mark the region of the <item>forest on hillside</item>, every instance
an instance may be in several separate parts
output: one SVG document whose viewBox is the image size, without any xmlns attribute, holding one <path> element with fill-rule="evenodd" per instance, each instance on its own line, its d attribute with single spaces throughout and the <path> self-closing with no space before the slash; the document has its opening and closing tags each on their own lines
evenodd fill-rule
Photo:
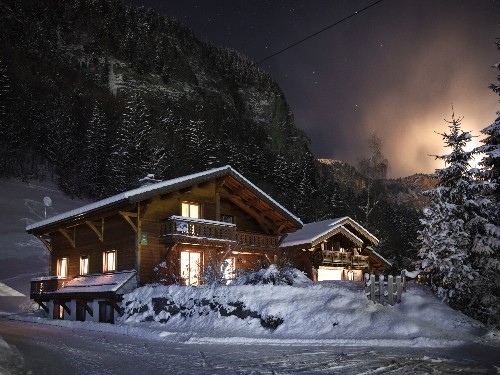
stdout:
<svg viewBox="0 0 500 375">
<path fill-rule="evenodd" d="M 54 179 L 67 195 L 97 199 L 138 186 L 139 180 L 148 174 L 154 174 L 156 179 L 163 180 L 229 164 L 259 186 L 306 222 L 347 215 L 367 226 L 381 241 L 379 252 L 394 262 L 395 269 L 409 266 L 415 257 L 419 212 L 412 199 L 403 203 L 393 197 L 409 189 L 395 181 L 389 183 L 368 178 L 352 167 L 315 160 L 307 136 L 295 125 L 293 115 L 281 90 L 268 74 L 237 52 L 203 42 L 174 20 L 147 9 L 127 6 L 120 0 L 95 1 L 91 0 L 1 0 L 0 5 L 0 135 L 2 142 L 0 153 L 0 177 L 16 177 L 24 179 Z M 367 193 L 375 204 L 367 216 Z"/>
</svg>

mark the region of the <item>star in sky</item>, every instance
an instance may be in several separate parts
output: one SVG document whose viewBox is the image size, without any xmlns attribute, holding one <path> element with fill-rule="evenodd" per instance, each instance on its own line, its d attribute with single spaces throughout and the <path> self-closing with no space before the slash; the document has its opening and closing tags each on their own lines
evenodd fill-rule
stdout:
<svg viewBox="0 0 500 375">
<path fill-rule="evenodd" d="M 446 119 L 451 118 L 451 106 L 453 102 L 456 116 L 464 116 L 463 127 L 475 134 L 495 120 L 499 98 L 487 88 L 495 80 L 497 72 L 491 67 L 499 58 L 494 39 L 499 36 L 498 19 L 500 0 L 385 0 L 366 11 L 260 64 L 280 85 L 293 112 L 296 124 L 310 137 L 315 157 L 339 159 L 354 165 L 366 153 L 370 134 L 375 131 L 383 141 L 383 151 L 391 164 L 390 175 L 395 177 L 409 175 L 418 172 L 430 173 L 441 165 L 429 155 L 443 153 L 442 140 L 434 132 L 446 130 Z M 202 1 L 186 0 L 128 0 L 133 3 L 150 7 L 179 20 L 201 39 L 237 50 L 256 62 L 375 2 L 363 0 L 261 0 L 245 1 L 223 0 Z"/>
</svg>

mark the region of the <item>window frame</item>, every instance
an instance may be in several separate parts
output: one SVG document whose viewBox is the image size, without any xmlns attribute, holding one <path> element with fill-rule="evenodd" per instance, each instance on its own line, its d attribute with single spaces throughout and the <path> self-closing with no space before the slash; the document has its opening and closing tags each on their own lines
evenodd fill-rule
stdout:
<svg viewBox="0 0 500 375">
<path fill-rule="evenodd" d="M 203 261 L 203 252 L 186 250 L 181 250 L 179 259 L 180 263 L 180 276 L 183 284 L 190 286 L 197 286 L 202 284 L 201 275 L 202 277 Z M 187 256 L 187 262 L 185 261 Z M 191 259 L 196 258 L 198 259 Z"/>
<path fill-rule="evenodd" d="M 116 272 L 117 268 L 117 251 L 115 250 L 106 250 L 108 251 L 103 251 L 103 273 L 107 273 Z M 110 267 L 109 262 L 110 258 L 109 257 L 112 253 L 113 255 L 113 268 Z"/>
<path fill-rule="evenodd" d="M 56 272 L 57 277 L 66 278 L 69 276 L 69 257 L 59 257 L 58 259 L 57 257 Z M 63 275 L 61 270 L 65 270 L 65 274 Z"/>
<path fill-rule="evenodd" d="M 186 217 L 198 219 L 202 219 L 202 204 L 198 202 L 192 201 L 183 200 L 182 202 L 181 200 L 181 216 Z M 193 216 L 191 216 L 191 207 L 196 205 L 197 209 L 197 217 Z M 185 215 L 184 208 L 186 205 L 187 207 L 187 215 Z"/>
<path fill-rule="evenodd" d="M 89 256 L 87 255 L 81 255 L 80 258 L 80 275 L 85 275 L 89 274 Z"/>
</svg>

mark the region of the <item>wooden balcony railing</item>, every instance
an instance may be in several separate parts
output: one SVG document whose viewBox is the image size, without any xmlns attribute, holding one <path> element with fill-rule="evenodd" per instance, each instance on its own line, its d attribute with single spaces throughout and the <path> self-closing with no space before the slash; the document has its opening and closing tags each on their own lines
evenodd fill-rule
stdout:
<svg viewBox="0 0 500 375">
<path fill-rule="evenodd" d="M 237 243 L 244 246 L 266 248 L 277 248 L 278 246 L 279 240 L 277 236 L 262 235 L 249 232 L 240 232 L 239 230 L 236 234 Z"/>
<path fill-rule="evenodd" d="M 42 298 L 49 293 L 54 292 L 63 286 L 64 282 L 68 281 L 69 279 L 65 277 L 51 276 L 46 277 L 42 277 L 36 278 L 31 279 L 30 298 L 33 299 L 38 299 Z"/>
<path fill-rule="evenodd" d="M 236 242 L 236 225 L 222 222 L 207 220 L 190 218 L 178 216 L 171 216 L 162 224 L 161 231 L 162 236 L 166 239 L 175 242 L 179 240 L 186 240 L 189 238 L 210 240 Z"/>
<path fill-rule="evenodd" d="M 322 262 L 325 265 L 345 265 L 355 267 L 363 267 L 368 266 L 368 256 L 359 255 L 355 255 L 351 252 L 331 251 L 323 251 L 322 253 L 323 257 Z"/>
<path fill-rule="evenodd" d="M 227 242 L 240 245 L 247 247 L 274 248 L 278 248 L 278 237 L 248 232 L 237 231 L 235 224 L 209 220 L 189 218 L 178 216 L 171 216 L 161 225 L 161 236 L 167 241 L 173 242 L 192 241 L 199 243 L 202 242 Z"/>
</svg>

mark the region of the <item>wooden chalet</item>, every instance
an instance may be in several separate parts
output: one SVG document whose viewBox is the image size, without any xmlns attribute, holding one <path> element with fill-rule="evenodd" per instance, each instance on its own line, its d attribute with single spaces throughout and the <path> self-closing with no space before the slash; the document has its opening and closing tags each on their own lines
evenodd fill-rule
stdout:
<svg viewBox="0 0 500 375">
<path fill-rule="evenodd" d="M 305 272 L 313 281 L 334 280 L 352 280 L 361 281 L 365 272 L 376 274 L 381 273 L 390 268 L 391 264 L 371 248 L 379 243 L 378 239 L 355 221 L 348 217 L 332 219 L 306 224 L 299 230 L 291 234 L 282 242 L 281 247 L 284 256 L 294 260 L 296 267 Z"/>
<path fill-rule="evenodd" d="M 115 314 L 120 312 L 119 302 L 123 294 L 140 285 L 160 281 L 168 283 L 180 282 L 189 285 L 197 285 L 203 282 L 203 275 L 211 272 L 231 279 L 238 270 L 257 269 L 276 262 L 280 251 L 279 246 L 288 233 L 294 232 L 302 227 L 301 221 L 269 196 L 228 165 L 204 172 L 140 187 L 27 226 L 26 230 L 41 240 L 50 252 L 49 276 L 31 280 L 31 296 L 52 318 L 113 322 Z"/>
</svg>

